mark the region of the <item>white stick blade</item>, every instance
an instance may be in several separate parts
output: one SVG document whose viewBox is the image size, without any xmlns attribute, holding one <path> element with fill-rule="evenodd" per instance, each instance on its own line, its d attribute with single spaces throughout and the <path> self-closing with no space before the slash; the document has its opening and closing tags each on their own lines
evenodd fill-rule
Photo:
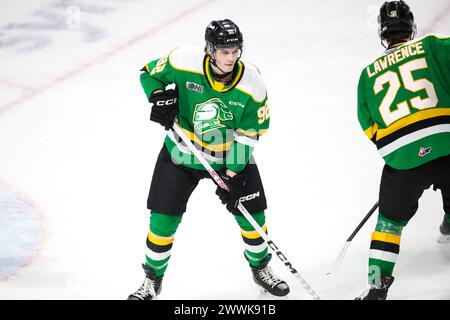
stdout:
<svg viewBox="0 0 450 320">
<path fill-rule="evenodd" d="M 329 275 L 335 271 L 337 271 L 336 270 L 342 262 L 345 256 L 351 242 L 349 241 L 347 241 L 343 247 L 331 270 L 326 274 Z"/>
</svg>

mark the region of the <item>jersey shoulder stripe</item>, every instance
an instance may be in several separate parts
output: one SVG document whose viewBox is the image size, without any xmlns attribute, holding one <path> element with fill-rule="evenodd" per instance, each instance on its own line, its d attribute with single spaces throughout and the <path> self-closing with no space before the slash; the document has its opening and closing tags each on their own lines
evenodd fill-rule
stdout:
<svg viewBox="0 0 450 320">
<path fill-rule="evenodd" d="M 204 75 L 203 74 L 203 58 L 205 54 L 202 48 L 193 46 L 188 46 L 184 47 L 179 47 L 173 50 L 169 55 L 169 62 L 172 67 L 177 70 L 190 72 Z"/>
<path fill-rule="evenodd" d="M 243 76 L 239 83 L 237 84 L 236 89 L 244 92 L 252 97 L 254 101 L 258 103 L 263 101 L 266 97 L 267 94 L 265 85 L 257 67 L 250 63 L 240 60 L 244 63 L 245 69 Z"/>
</svg>

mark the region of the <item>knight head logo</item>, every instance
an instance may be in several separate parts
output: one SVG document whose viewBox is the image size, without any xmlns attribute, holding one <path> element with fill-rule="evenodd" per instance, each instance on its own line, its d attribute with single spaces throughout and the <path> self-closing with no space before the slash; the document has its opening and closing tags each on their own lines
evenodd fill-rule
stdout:
<svg viewBox="0 0 450 320">
<path fill-rule="evenodd" d="M 225 121 L 229 121 L 233 119 L 233 115 L 226 105 L 218 98 L 213 98 L 203 103 L 197 104 L 194 111 L 193 116 L 194 129 L 196 133 L 202 134 L 208 131 L 214 130 L 219 128 L 226 127 L 221 122 Z"/>
</svg>

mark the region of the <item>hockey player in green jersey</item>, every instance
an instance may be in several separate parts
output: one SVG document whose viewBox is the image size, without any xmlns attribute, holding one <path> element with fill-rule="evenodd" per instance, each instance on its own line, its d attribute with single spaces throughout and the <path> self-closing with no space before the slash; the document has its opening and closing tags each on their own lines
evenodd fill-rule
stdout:
<svg viewBox="0 0 450 320">
<path fill-rule="evenodd" d="M 378 18 L 380 39 L 388 45 L 385 54 L 363 69 L 358 86 L 358 118 L 363 130 L 376 146 L 385 163 L 380 184 L 378 221 L 371 239 L 369 262 L 369 281 L 370 289 L 361 295 L 359 299 L 372 300 L 384 300 L 394 279 L 392 275 L 399 251 L 402 231 L 418 209 L 418 201 L 424 190 L 433 185 L 441 190 L 444 206 L 445 215 L 440 229 L 442 242 L 450 240 L 450 38 L 431 35 L 413 41 L 416 31 L 413 14 L 405 1 L 392 1 L 383 3 Z"/>
<path fill-rule="evenodd" d="M 148 100 L 152 103 L 151 120 L 163 125 L 167 131 L 176 121 L 194 145 L 228 185 L 230 193 L 217 186 L 216 194 L 234 216 L 240 228 L 245 247 L 244 255 L 248 262 L 255 282 L 264 290 L 276 296 L 286 296 L 290 289 L 285 282 L 275 276 L 268 264 L 271 256 L 268 252 L 268 245 L 237 208 L 238 201 L 242 203 L 266 233 L 265 216 L 266 200 L 262 183 L 257 167 L 251 154 L 260 136 L 267 132 L 269 125 L 269 113 L 265 86 L 256 67 L 240 59 L 243 45 L 243 37 L 238 27 L 230 19 L 211 21 L 205 32 L 206 48 L 177 48 L 164 57 L 150 62 L 143 68 L 140 80 Z M 163 276 L 167 267 L 176 230 L 183 217 L 189 197 L 201 179 L 210 177 L 207 172 L 175 132 L 169 129 L 156 164 L 148 197 L 147 206 L 151 211 L 149 232 L 146 241 L 146 252 L 143 266 L 146 277 L 143 284 L 137 291 L 129 296 L 129 300 L 152 300 L 160 293 Z M 165 89 L 169 84 L 176 84 L 176 89 Z"/>
</svg>

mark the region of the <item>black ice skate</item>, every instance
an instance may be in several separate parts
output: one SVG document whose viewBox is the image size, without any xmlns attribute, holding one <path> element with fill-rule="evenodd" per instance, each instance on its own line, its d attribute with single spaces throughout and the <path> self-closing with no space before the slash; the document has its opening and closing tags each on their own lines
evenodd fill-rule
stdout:
<svg viewBox="0 0 450 320">
<path fill-rule="evenodd" d="M 143 283 L 139 289 L 128 297 L 128 300 L 155 300 L 161 291 L 162 287 L 162 281 L 163 277 L 156 277 L 153 272 L 149 269 L 143 264 L 142 266 L 146 275 L 146 277 Z"/>
<path fill-rule="evenodd" d="M 447 220 L 444 216 L 444 219 L 441 225 L 440 226 L 440 236 L 437 241 L 440 243 L 450 243 L 450 222 L 449 224 Z"/>
<path fill-rule="evenodd" d="M 273 271 L 271 269 L 268 265 L 271 258 L 271 254 L 269 254 L 267 260 L 262 264 L 258 267 L 250 266 L 253 274 L 253 279 L 257 285 L 263 289 L 264 291 L 276 296 L 280 297 L 285 296 L 291 291 L 285 281 L 283 281 L 274 275 Z"/>
<path fill-rule="evenodd" d="M 381 278 L 381 286 L 379 287 L 373 287 L 369 289 L 369 290 L 365 292 L 359 297 L 354 300 L 386 300 L 389 287 L 391 286 L 394 280 L 394 276 L 384 276 L 382 277 Z"/>
</svg>

